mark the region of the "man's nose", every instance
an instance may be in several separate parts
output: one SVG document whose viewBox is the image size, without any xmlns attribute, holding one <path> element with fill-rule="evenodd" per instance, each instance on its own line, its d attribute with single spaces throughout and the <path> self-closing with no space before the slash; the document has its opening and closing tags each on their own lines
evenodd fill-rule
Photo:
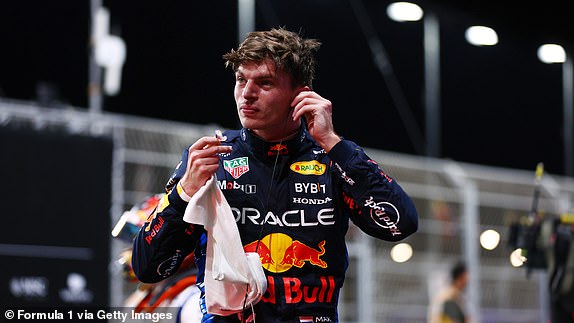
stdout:
<svg viewBox="0 0 574 323">
<path fill-rule="evenodd" d="M 252 98 L 256 97 L 257 93 L 256 85 L 253 81 L 249 80 L 250 81 L 247 81 L 244 87 L 242 92 L 242 96 L 247 99 L 248 98 Z"/>
</svg>

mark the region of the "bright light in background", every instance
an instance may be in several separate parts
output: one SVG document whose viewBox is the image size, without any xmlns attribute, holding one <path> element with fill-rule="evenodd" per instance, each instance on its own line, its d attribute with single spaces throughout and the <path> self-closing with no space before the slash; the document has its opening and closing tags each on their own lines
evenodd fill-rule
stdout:
<svg viewBox="0 0 574 323">
<path fill-rule="evenodd" d="M 396 2 L 390 4 L 387 8 L 387 14 L 392 20 L 400 22 L 409 21 L 417 21 L 422 19 L 423 15 L 423 11 L 421 7 L 413 3 L 405 2 Z"/>
<path fill-rule="evenodd" d="M 491 28 L 483 26 L 472 26 L 466 29 L 465 36 L 466 40 L 471 44 L 477 46 L 490 46 L 498 44 L 498 37 L 496 32 Z"/>
<path fill-rule="evenodd" d="M 564 49 L 562 46 L 555 44 L 544 44 L 538 48 L 537 54 L 539 59 L 543 62 L 548 64 L 553 63 L 564 63 L 566 60 L 566 54 Z"/>
<path fill-rule="evenodd" d="M 480 236 L 480 241 L 481 245 L 484 249 L 491 250 L 495 249 L 498 245 L 500 241 L 500 235 L 497 231 L 490 229 L 482 232 Z"/>
<path fill-rule="evenodd" d="M 396 262 L 401 263 L 408 261 L 412 256 L 413 254 L 413 250 L 411 246 L 407 243 L 399 243 L 392 248 L 390 252 L 391 259 Z"/>
<path fill-rule="evenodd" d="M 109 34 L 109 24 L 110 18 L 109 11 L 105 8 L 101 7 L 95 12 L 94 27 L 93 25 L 95 51 L 94 56 L 95 61 L 99 66 L 104 68 L 105 73 L 104 86 L 104 91 L 109 95 L 115 95 L 120 91 L 122 68 L 126 58 L 126 46 L 124 41 L 120 37 Z"/>
<path fill-rule="evenodd" d="M 514 267 L 519 267 L 523 265 L 525 263 L 526 259 L 523 255 L 522 257 L 522 249 L 518 248 L 511 253 L 510 258 L 511 265 Z"/>
</svg>

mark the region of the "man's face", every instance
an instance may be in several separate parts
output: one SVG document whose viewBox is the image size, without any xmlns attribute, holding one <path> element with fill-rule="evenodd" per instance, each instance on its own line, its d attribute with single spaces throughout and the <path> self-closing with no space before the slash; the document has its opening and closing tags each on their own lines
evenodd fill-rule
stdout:
<svg viewBox="0 0 574 323">
<path fill-rule="evenodd" d="M 236 80 L 234 94 L 240 120 L 243 127 L 250 129 L 256 134 L 265 140 L 276 141 L 292 133 L 299 127 L 300 122 L 293 122 L 292 116 L 291 102 L 301 90 L 293 86 L 291 76 L 282 70 L 277 70 L 270 59 L 259 63 L 249 63 L 240 65 L 236 72 Z"/>
<path fill-rule="evenodd" d="M 468 283 L 468 273 L 466 270 L 457 280 L 457 285 L 460 290 L 464 290 L 466 287 Z"/>
</svg>

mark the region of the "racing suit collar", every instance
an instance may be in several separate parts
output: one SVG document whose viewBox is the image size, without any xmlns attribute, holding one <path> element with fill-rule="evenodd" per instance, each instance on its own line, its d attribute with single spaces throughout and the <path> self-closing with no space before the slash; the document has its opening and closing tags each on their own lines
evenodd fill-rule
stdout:
<svg viewBox="0 0 574 323">
<path fill-rule="evenodd" d="M 299 151 L 305 141 L 309 136 L 305 126 L 302 124 L 297 135 L 294 137 L 288 140 L 280 142 L 268 142 L 255 135 L 250 129 L 242 128 L 240 134 L 241 141 L 247 143 L 251 148 L 254 154 L 266 157 L 274 157 L 278 155 L 291 155 Z"/>
</svg>

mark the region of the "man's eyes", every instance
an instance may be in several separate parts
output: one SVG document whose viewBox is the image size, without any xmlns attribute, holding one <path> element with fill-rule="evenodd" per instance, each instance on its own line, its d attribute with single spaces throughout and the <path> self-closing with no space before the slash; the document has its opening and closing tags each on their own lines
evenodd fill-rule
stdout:
<svg viewBox="0 0 574 323">
<path fill-rule="evenodd" d="M 262 87 L 270 87 L 274 85 L 273 81 L 271 80 L 256 80 L 255 83 Z M 246 84 L 248 80 L 242 77 L 237 77 L 236 79 L 236 83 L 241 84 Z"/>
</svg>

